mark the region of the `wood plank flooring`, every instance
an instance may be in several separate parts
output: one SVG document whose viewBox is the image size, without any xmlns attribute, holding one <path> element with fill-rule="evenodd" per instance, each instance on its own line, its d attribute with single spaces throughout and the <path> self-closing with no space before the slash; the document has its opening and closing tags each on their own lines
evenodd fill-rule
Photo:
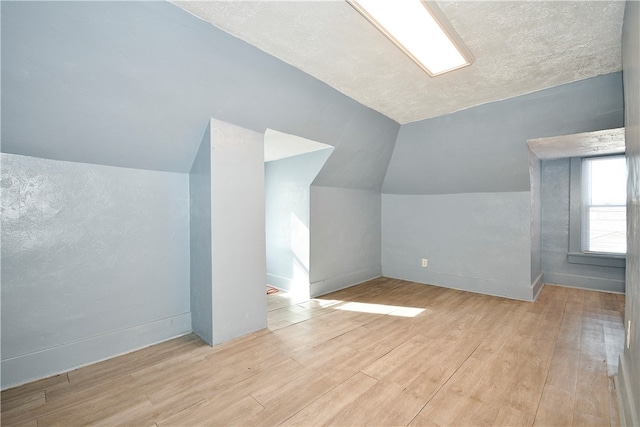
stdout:
<svg viewBox="0 0 640 427">
<path fill-rule="evenodd" d="M 212 348 L 189 335 L 100 363 L 2 392 L 1 419 L 3 426 L 57 426 L 105 425 L 158 426 L 232 425 L 262 426 L 339 425 L 481 426 L 486 425 L 522 426 L 619 425 L 613 380 L 624 339 L 623 320 L 624 296 L 546 285 L 536 303 L 521 302 L 385 278 L 381 278 L 310 301 L 297 300 L 282 292 L 268 295 L 269 328 Z"/>
</svg>

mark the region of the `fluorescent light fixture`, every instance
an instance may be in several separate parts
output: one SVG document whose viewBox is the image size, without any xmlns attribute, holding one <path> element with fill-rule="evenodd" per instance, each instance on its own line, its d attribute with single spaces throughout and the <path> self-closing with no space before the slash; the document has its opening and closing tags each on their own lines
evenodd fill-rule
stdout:
<svg viewBox="0 0 640 427">
<path fill-rule="evenodd" d="M 466 49 L 435 3 L 422 0 L 346 0 L 350 4 L 388 38 L 392 41 L 432 77 L 470 65 L 474 61 L 471 53 Z"/>
</svg>

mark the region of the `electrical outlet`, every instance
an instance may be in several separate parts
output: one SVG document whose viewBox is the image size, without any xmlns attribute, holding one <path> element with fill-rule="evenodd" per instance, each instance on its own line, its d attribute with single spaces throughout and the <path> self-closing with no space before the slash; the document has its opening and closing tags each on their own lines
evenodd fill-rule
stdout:
<svg viewBox="0 0 640 427">
<path fill-rule="evenodd" d="M 626 348 L 628 349 L 630 348 L 631 330 L 631 320 L 628 320 L 627 324 L 626 333 Z"/>
<path fill-rule="evenodd" d="M 424 258 L 423 258 L 421 262 L 421 266 L 424 268 L 427 268 L 428 266 L 428 259 Z"/>
</svg>

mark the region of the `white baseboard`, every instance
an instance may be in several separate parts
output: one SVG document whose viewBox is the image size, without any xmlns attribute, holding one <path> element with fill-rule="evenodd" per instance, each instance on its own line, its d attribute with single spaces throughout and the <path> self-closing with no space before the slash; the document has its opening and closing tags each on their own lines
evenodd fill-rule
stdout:
<svg viewBox="0 0 640 427">
<path fill-rule="evenodd" d="M 18 356 L 1 361 L 2 382 L 1 386 L 2 390 L 58 374 L 124 354 L 183 335 L 191 332 L 191 313 L 184 313 L 171 317 L 155 321 L 142 325 L 66 344 L 36 352 Z"/>
<path fill-rule="evenodd" d="M 640 416 L 638 406 L 638 402 L 640 402 L 640 396 L 633 396 L 633 392 L 631 386 L 631 380 L 629 370 L 623 353 L 620 357 L 618 374 L 616 384 L 616 389 L 621 411 L 620 416 L 621 425 L 626 426 L 640 426 Z"/>
<path fill-rule="evenodd" d="M 527 283 L 520 285 L 511 283 L 468 277 L 451 275 L 434 272 L 427 272 L 423 270 L 416 270 L 383 266 L 382 270 L 383 276 L 398 279 L 433 285 L 448 288 L 496 296 L 526 301 L 533 301 L 535 286 Z M 541 283 L 537 286 L 542 286 Z"/>
<path fill-rule="evenodd" d="M 338 277 L 317 281 L 310 284 L 310 293 L 311 297 L 315 297 L 346 288 L 374 279 L 381 276 L 381 270 L 380 266 L 375 268 L 369 269 L 351 273 Z"/>
<path fill-rule="evenodd" d="M 289 291 L 293 289 L 294 283 L 293 279 L 288 278 L 280 276 L 273 274 L 267 273 L 267 284 L 283 291 Z"/>
<path fill-rule="evenodd" d="M 551 283 L 576 288 L 619 293 L 625 293 L 625 281 L 609 279 L 596 278 L 583 276 L 579 276 L 555 273 L 548 273 L 544 272 L 544 278 L 546 283 Z"/>
<path fill-rule="evenodd" d="M 540 273 L 536 279 L 532 284 L 532 290 L 533 300 L 536 301 L 544 285 L 544 278 L 543 273 Z"/>
</svg>

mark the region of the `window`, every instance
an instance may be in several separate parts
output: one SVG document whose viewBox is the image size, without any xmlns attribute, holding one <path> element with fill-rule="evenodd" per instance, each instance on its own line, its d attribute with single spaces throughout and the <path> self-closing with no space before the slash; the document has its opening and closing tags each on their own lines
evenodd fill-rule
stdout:
<svg viewBox="0 0 640 427">
<path fill-rule="evenodd" d="M 568 258 L 569 263 L 575 263 L 619 267 L 625 267 L 626 241 L 626 166 L 625 156 L 612 156 L 571 159 L 570 214 L 570 244 Z"/>
<path fill-rule="evenodd" d="M 582 159 L 583 214 L 582 221 L 582 246 L 583 252 L 626 254 L 626 165 L 625 158 L 621 156 L 613 157 L 589 158 Z"/>
</svg>

